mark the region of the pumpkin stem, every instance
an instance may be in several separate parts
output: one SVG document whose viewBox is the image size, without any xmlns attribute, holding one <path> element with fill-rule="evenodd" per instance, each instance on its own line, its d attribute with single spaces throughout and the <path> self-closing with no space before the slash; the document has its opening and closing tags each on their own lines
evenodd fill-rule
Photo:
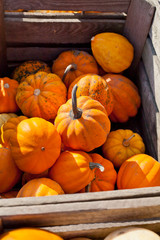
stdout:
<svg viewBox="0 0 160 240">
<path fill-rule="evenodd" d="M 77 65 L 75 63 L 71 63 L 73 64 L 68 65 L 65 70 L 64 73 L 63 77 L 62 78 L 63 83 L 65 79 L 65 78 L 68 73 L 68 72 L 77 70 Z"/>
<path fill-rule="evenodd" d="M 78 119 L 81 118 L 82 112 L 82 110 L 78 108 L 77 107 L 77 101 L 76 92 L 78 87 L 77 84 L 75 84 L 72 90 L 72 107 L 73 117 L 74 119 Z"/>
<path fill-rule="evenodd" d="M 127 139 L 124 139 L 122 143 L 124 145 L 122 146 L 128 147 L 130 145 L 129 141 L 134 137 L 136 136 L 134 134 L 132 135 Z"/>
<path fill-rule="evenodd" d="M 91 170 L 95 168 L 97 168 L 102 172 L 104 172 L 104 168 L 101 164 L 92 162 L 89 162 L 89 166 Z"/>
<path fill-rule="evenodd" d="M 85 192 L 90 192 L 91 185 L 91 181 L 85 188 Z"/>
</svg>

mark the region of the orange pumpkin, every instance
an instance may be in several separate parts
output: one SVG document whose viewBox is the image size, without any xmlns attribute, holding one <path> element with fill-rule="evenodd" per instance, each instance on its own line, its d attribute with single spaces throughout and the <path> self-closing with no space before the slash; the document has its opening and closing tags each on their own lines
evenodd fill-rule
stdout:
<svg viewBox="0 0 160 240">
<path fill-rule="evenodd" d="M 89 238 L 82 237 L 78 237 L 76 238 L 72 238 L 69 240 L 92 240 Z"/>
<path fill-rule="evenodd" d="M 58 235 L 48 231 L 36 228 L 18 228 L 20 229 L 15 229 L 4 233 L 0 235 L 0 240 L 23 240 L 29 240 L 27 239 L 34 240 L 62 240 L 64 239 L 58 236 Z"/>
<path fill-rule="evenodd" d="M 135 84 L 129 79 L 119 74 L 107 74 L 102 77 L 107 81 L 107 83 L 111 89 L 111 90 L 113 97 L 114 103 L 113 110 L 109 117 L 110 117 L 111 121 L 116 122 L 124 122 L 128 121 L 129 117 L 135 117 L 137 113 L 141 103 L 141 99 L 137 88 Z"/>
<path fill-rule="evenodd" d="M 14 118 L 18 116 L 14 113 L 3 113 L 1 114 L 0 115 L 0 129 L 1 127 L 1 126 L 11 118 Z"/>
<path fill-rule="evenodd" d="M 51 73 L 49 74 L 45 72 L 39 72 L 34 75 L 27 77 L 25 81 L 20 84 L 17 90 L 16 100 L 19 107 L 25 116 L 32 117 L 41 117 L 47 120 L 52 119 L 54 119 L 57 113 L 59 107 L 66 102 L 67 90 L 64 84 L 61 80 L 57 75 Z"/>
<path fill-rule="evenodd" d="M 93 55 L 98 63 L 102 67 L 105 72 L 114 73 L 119 73 L 127 69 L 131 64 L 133 59 L 134 53 L 134 49 L 131 43 L 123 36 L 119 34 L 110 32 L 106 32 L 95 35 L 91 40 L 91 47 Z"/>
<path fill-rule="evenodd" d="M 13 113 L 18 111 L 19 109 L 16 102 L 16 94 L 18 86 L 19 85 L 17 81 L 14 80 L 7 77 L 3 78 L 0 78 L 0 113 L 8 113 L 13 112 Z"/>
<path fill-rule="evenodd" d="M 113 109 L 113 97 L 111 91 L 106 82 L 102 77 L 96 74 L 87 74 L 79 77 L 74 81 L 70 84 L 70 86 L 68 90 L 68 99 L 72 97 L 71 96 L 72 90 L 74 85 L 77 84 L 78 87 L 77 92 L 77 97 L 82 96 L 89 96 L 93 99 L 97 100 L 98 101 L 104 106 L 109 116 Z"/>
<path fill-rule="evenodd" d="M 27 119 L 27 117 L 25 116 L 19 116 L 18 118 L 18 116 L 15 118 L 10 118 L 7 122 L 2 125 L 1 130 L 1 137 L 2 145 L 5 146 L 10 147 L 10 138 L 12 134 L 12 131 L 16 131 L 14 130 L 16 129 L 18 124 L 23 120 Z"/>
<path fill-rule="evenodd" d="M 102 148 L 103 156 L 112 162 L 116 168 L 119 168 L 124 161 L 132 156 L 137 154 L 144 153 L 145 151 L 145 146 L 143 142 L 143 140 L 139 134 L 127 129 L 117 129 L 119 130 L 111 131 L 109 134 L 106 141 L 103 145 Z"/>
<path fill-rule="evenodd" d="M 107 136 L 110 131 L 110 121 L 108 117 L 105 109 L 101 103 L 95 100 L 94 100 L 87 96 L 83 96 L 76 98 L 77 85 L 74 85 L 72 92 L 72 99 L 68 100 L 66 104 L 62 105 L 59 109 L 55 121 L 55 125 L 58 131 L 62 138 L 62 141 L 64 145 L 73 149 L 82 150 L 88 152 L 102 145 L 106 140 Z"/>
<path fill-rule="evenodd" d="M 26 61 L 24 62 L 20 65 L 15 68 L 12 74 L 12 78 L 18 81 L 19 83 L 25 81 L 26 78 L 30 75 L 36 74 L 37 72 L 41 71 L 49 73 L 51 73 L 51 69 L 50 68 L 45 62 L 37 60 L 29 60 L 31 61 Z"/>
<path fill-rule="evenodd" d="M 149 187 L 160 186 L 160 163 L 150 156 L 146 154 L 137 154 L 126 160 L 121 166 L 118 172 L 117 181 L 117 185 L 118 189 L 127 189 L 138 188 Z"/>
<path fill-rule="evenodd" d="M 75 193 L 77 192 L 87 185 L 94 179 L 95 175 L 95 170 L 93 170 L 97 167 L 101 169 L 103 171 L 104 169 L 102 165 L 95 163 L 92 162 L 92 158 L 86 153 L 82 151 L 65 151 L 60 154 L 60 155 L 55 164 L 53 165 L 49 171 L 49 177 L 55 181 L 60 184 L 65 193 Z"/>
<path fill-rule="evenodd" d="M 92 192 L 107 191 L 116 189 L 115 188 L 115 186 L 117 178 L 117 173 L 114 168 L 113 163 L 108 160 L 104 158 L 99 154 L 95 153 L 90 154 L 90 158 L 91 157 L 93 162 L 95 163 L 99 163 L 100 164 L 104 167 L 104 171 L 102 173 L 97 167 L 95 170 L 95 177 L 91 182 L 87 188 L 87 191 Z M 80 192 L 85 192 L 85 189 L 84 189 Z"/>
<path fill-rule="evenodd" d="M 0 193 L 2 193 L 6 192 L 10 190 L 17 184 L 20 179 L 21 175 L 21 172 L 17 167 L 12 157 L 11 150 L 7 148 L 1 147 L 3 148 L 0 148 L 0 183 Z"/>
<path fill-rule="evenodd" d="M 43 177 L 47 178 L 48 176 L 48 169 L 43 172 L 39 174 L 33 174 L 24 172 L 26 173 L 23 173 L 22 178 L 22 186 L 28 182 L 29 181 L 36 178 L 43 178 L 41 177 L 45 178 Z"/>
<path fill-rule="evenodd" d="M 10 141 L 10 145 L 13 157 L 18 168 L 25 172 L 33 174 L 38 174 L 43 172 L 49 168 L 53 165 L 60 154 L 61 148 L 61 139 L 54 125 L 48 121 L 41 118 L 32 118 L 21 121 L 16 128 L 11 132 Z"/>
<path fill-rule="evenodd" d="M 54 181 L 48 178 L 37 178 L 29 181 L 24 185 L 23 186 L 19 191 L 17 195 L 18 199 L 20 197 L 33 197 L 48 196 L 55 195 L 64 194 L 64 192 L 60 185 Z"/>
<path fill-rule="evenodd" d="M 61 53 L 58 57 L 53 63 L 52 68 L 52 72 L 58 75 L 64 82 L 67 88 L 68 88 L 71 83 L 78 77 L 81 75 L 85 74 L 90 73 L 98 74 L 98 66 L 93 56 L 88 53 L 84 51 L 72 50 L 68 50 L 70 51 L 65 51 Z"/>
</svg>

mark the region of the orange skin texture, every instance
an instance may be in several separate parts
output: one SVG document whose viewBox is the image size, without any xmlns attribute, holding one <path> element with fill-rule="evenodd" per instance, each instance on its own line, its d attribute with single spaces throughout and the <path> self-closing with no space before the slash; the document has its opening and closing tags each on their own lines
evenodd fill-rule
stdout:
<svg viewBox="0 0 160 240">
<path fill-rule="evenodd" d="M 16 99 L 18 105 L 21 110 L 25 116 L 30 117 L 41 117 L 47 120 L 52 119 L 54 119 L 57 113 L 59 107 L 66 102 L 67 94 L 67 90 L 64 84 L 58 76 L 54 74 L 50 73 L 49 74 L 45 72 L 39 72 L 34 75 L 29 75 L 31 76 L 27 77 L 25 81 L 20 84 L 17 90 Z"/>
<path fill-rule="evenodd" d="M 102 148 L 103 156 L 112 162 L 115 167 L 118 168 L 122 165 L 123 162 L 134 155 L 142 153 L 145 153 L 145 146 L 143 140 L 139 134 L 127 129 L 123 130 L 124 129 L 118 129 L 118 130 L 110 132 L 105 143 L 103 144 Z M 126 145 L 122 142 L 132 136 L 133 134 L 134 136 L 133 138 L 129 140 L 128 144 L 127 145 L 129 146 L 124 146 Z"/>
<path fill-rule="evenodd" d="M 1 114 L 0 115 L 0 127 L 11 118 L 13 117 L 14 118 L 18 116 L 14 113 L 3 113 Z"/>
<path fill-rule="evenodd" d="M 119 74 L 107 74 L 102 77 L 107 81 L 107 83 L 111 89 L 111 90 L 113 97 L 114 104 L 112 113 L 109 116 L 112 122 L 127 122 L 130 116 L 131 117 L 135 117 L 137 113 L 141 103 L 141 99 L 139 94 L 138 89 L 134 83 L 129 79 Z"/>
<path fill-rule="evenodd" d="M 104 158 L 99 154 L 95 153 L 91 154 L 90 153 L 90 158 L 91 156 L 93 162 L 101 164 L 104 168 L 104 170 L 102 173 L 97 167 L 95 170 L 95 177 L 91 182 L 89 188 L 89 192 L 94 192 L 105 191 L 114 190 L 117 178 L 117 173 L 115 169 L 114 168 L 113 163 L 108 160 Z M 85 192 L 85 189 L 83 189 L 79 192 Z"/>
<path fill-rule="evenodd" d="M 89 166 L 89 162 L 92 162 L 92 158 L 86 153 L 82 151 L 64 151 L 57 160 L 55 164 L 53 165 L 49 171 L 49 177 L 55 181 L 60 184 L 65 193 L 75 193 L 77 192 L 90 183 L 94 178 L 94 171 L 96 170 L 91 170 Z"/>
<path fill-rule="evenodd" d="M 137 154 L 126 160 L 121 166 L 118 172 L 117 181 L 117 185 L 118 189 L 129 189 L 138 188 L 149 187 L 160 186 L 160 163 L 150 156 L 146 154 Z"/>
<path fill-rule="evenodd" d="M 13 159 L 11 154 L 11 150 L 7 148 L 2 148 L 4 147 L 0 148 L 0 183 L 1 181 L 0 188 L 0 193 L 3 193 L 9 191 L 17 184 L 20 179 L 21 175 L 21 172 L 17 167 Z"/>
<path fill-rule="evenodd" d="M 15 229 L 2 234 L 1 233 L 0 240 L 23 240 L 29 240 L 27 239 L 33 240 L 37 240 L 35 239 L 42 240 L 62 240 L 64 239 L 58 236 L 58 235 L 51 232 L 36 228 L 22 228 L 18 229 Z"/>
<path fill-rule="evenodd" d="M 23 172 L 27 172 L 33 174 L 39 174 L 43 172 L 49 168 L 53 165 L 60 154 L 61 148 L 61 138 L 53 124 L 41 118 L 30 118 L 20 122 L 15 130 L 16 131 L 12 131 L 10 139 L 10 145 L 13 157 L 18 168 L 22 170 Z"/>
<path fill-rule="evenodd" d="M 65 70 L 67 66 L 74 63 L 77 67 L 77 70 L 70 71 L 65 78 L 64 82 L 67 88 L 68 88 L 71 83 L 78 77 L 81 75 L 89 73 L 98 74 L 98 66 L 93 56 L 88 53 L 84 51 L 72 50 L 68 50 L 70 51 L 65 51 L 61 53 L 58 57 L 53 63 L 52 68 L 52 72 L 56 74 L 62 79 Z"/>
<path fill-rule="evenodd" d="M 18 190 L 13 190 L 6 192 L 2 194 L 0 194 L 0 198 L 6 198 L 4 199 L 9 198 L 16 198 L 17 194 L 18 194 Z"/>
<path fill-rule="evenodd" d="M 12 134 L 12 132 L 14 132 L 17 127 L 17 126 L 22 120 L 29 119 L 25 116 L 19 116 L 18 118 L 18 116 L 15 118 L 10 118 L 7 122 L 2 125 L 1 130 L 1 137 L 2 145 L 5 147 L 10 147 L 10 138 Z"/>
<path fill-rule="evenodd" d="M 55 124 L 56 128 L 60 135 L 62 139 L 63 144 L 67 147 L 77 150 L 82 150 L 88 152 L 102 145 L 106 140 L 107 136 L 110 132 L 111 124 L 106 111 L 103 105 L 99 102 L 90 98 L 89 96 L 82 96 L 77 99 L 77 107 L 82 110 L 82 114 L 79 119 L 75 119 L 72 113 L 72 100 L 70 99 L 63 105 L 59 109 L 57 115 L 55 119 Z"/>
<path fill-rule="evenodd" d="M 73 82 L 71 84 L 68 90 L 68 99 L 72 98 L 71 97 L 72 91 L 74 85 L 77 84 L 78 88 L 76 94 L 77 97 L 82 96 L 90 96 L 91 98 L 96 100 L 100 102 L 105 108 L 107 112 L 108 116 L 109 116 L 113 109 L 113 98 L 111 90 L 105 80 L 100 76 L 96 74 L 87 74 L 79 77 Z"/>
<path fill-rule="evenodd" d="M 14 113 L 18 111 L 19 109 L 19 108 L 16 102 L 16 95 L 17 89 L 19 85 L 17 81 L 9 78 L 7 77 L 3 78 L 0 78 L 0 113 L 10 113 L 10 112 Z"/>
<path fill-rule="evenodd" d="M 24 185 L 23 186 L 19 191 L 17 195 L 17 198 L 22 197 L 33 197 L 48 196 L 55 195 L 64 194 L 64 192 L 60 185 L 56 182 L 48 178 L 37 178 L 29 181 Z"/>
<path fill-rule="evenodd" d="M 134 49 L 130 42 L 123 36 L 119 34 L 110 32 L 106 32 L 95 35 L 91 40 L 91 47 L 93 55 L 98 63 L 102 68 L 105 72 L 112 73 L 119 73 L 127 69 L 131 64 L 133 59 L 134 53 Z"/>
<path fill-rule="evenodd" d="M 51 70 L 49 66 L 44 62 L 42 61 L 33 60 L 29 61 L 26 61 L 20 65 L 15 68 L 12 74 L 12 78 L 18 81 L 19 83 L 25 81 L 26 78 L 30 75 L 36 74 L 37 72 L 41 71 L 49 73 L 51 73 Z"/>
</svg>

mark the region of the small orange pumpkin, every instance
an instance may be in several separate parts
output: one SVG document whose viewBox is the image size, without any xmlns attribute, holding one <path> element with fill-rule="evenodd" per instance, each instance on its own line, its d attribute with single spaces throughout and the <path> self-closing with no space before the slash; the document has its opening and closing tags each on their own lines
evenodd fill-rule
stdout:
<svg viewBox="0 0 160 240">
<path fill-rule="evenodd" d="M 107 74 L 102 77 L 107 81 L 107 83 L 111 90 L 113 97 L 114 104 L 112 113 L 110 114 L 109 118 L 114 122 L 124 122 L 128 121 L 129 117 L 135 117 L 137 113 L 141 103 L 141 99 L 139 94 L 138 89 L 134 83 L 129 79 L 119 74 Z"/>
<path fill-rule="evenodd" d="M 117 181 L 117 185 L 118 189 L 125 189 L 140 188 L 149 187 L 160 186 L 160 163 L 150 156 L 146 154 L 137 154 L 126 160 L 121 166 L 118 172 Z"/>
<path fill-rule="evenodd" d="M 69 86 L 75 79 L 81 75 L 85 74 L 90 73 L 98 74 L 98 66 L 93 56 L 88 53 L 84 51 L 74 50 L 68 50 L 70 51 L 65 51 L 61 53 L 58 57 L 53 63 L 52 68 L 52 72 L 58 75 L 64 82 L 67 88 L 69 87 Z"/>
<path fill-rule="evenodd" d="M 113 109 L 113 97 L 110 89 L 106 81 L 100 76 L 96 74 L 86 74 L 77 78 L 71 83 L 69 88 L 68 91 L 68 99 L 72 98 L 71 97 L 72 90 L 74 85 L 77 84 L 78 87 L 77 92 L 77 97 L 84 96 L 89 96 L 93 99 L 97 100 L 98 101 L 104 106 L 109 116 Z"/>
<path fill-rule="evenodd" d="M 30 75 L 36 74 L 37 72 L 41 71 L 49 73 L 51 73 L 51 69 L 50 68 L 45 62 L 37 60 L 29 60 L 31 61 L 26 61 L 21 64 L 15 68 L 12 74 L 12 78 L 18 81 L 19 83 L 25 81 L 26 78 Z"/>
<path fill-rule="evenodd" d="M 56 182 L 48 178 L 37 178 L 29 181 L 24 185 L 23 186 L 19 191 L 17 195 L 18 199 L 20 197 L 33 197 L 48 196 L 55 195 L 64 194 L 64 192 L 60 185 Z"/>
<path fill-rule="evenodd" d="M 1 147 L 0 150 L 0 186 L 0 193 L 4 193 L 11 190 L 19 181 L 21 176 L 21 172 L 17 167 L 12 157 L 11 150 L 8 148 Z"/>
<path fill-rule="evenodd" d="M 47 120 L 52 119 L 54 119 L 57 113 L 59 107 L 66 102 L 67 92 L 67 90 L 64 84 L 61 80 L 57 75 L 51 73 L 49 74 L 45 72 L 39 72 L 34 75 L 31 75 L 26 78 L 24 82 L 20 83 L 19 88 L 18 86 L 16 97 L 16 101 L 19 107 L 25 116 L 30 117 L 39 117 L 43 118 Z"/>
<path fill-rule="evenodd" d="M 86 153 L 82 151 L 65 151 L 60 154 L 60 155 L 55 164 L 50 168 L 49 173 L 49 177 L 60 184 L 60 185 L 63 189 L 65 193 L 75 193 L 77 192 L 87 185 L 94 179 L 95 175 L 95 171 L 94 169 L 98 167 L 99 168 L 103 171 L 104 169 L 102 165 L 95 163 L 93 163 L 92 158 Z"/>
<path fill-rule="evenodd" d="M 77 85 L 74 85 L 72 92 L 72 99 L 68 100 L 66 104 L 63 104 L 59 109 L 55 121 L 55 125 L 59 133 L 62 138 L 62 141 L 64 145 L 73 149 L 86 151 L 87 152 L 91 151 L 96 148 L 100 146 L 105 142 L 111 126 L 107 113 L 103 105 L 99 102 L 87 96 L 83 96 L 76 98 Z"/>
<path fill-rule="evenodd" d="M 17 112 L 19 110 L 18 106 L 16 102 L 16 96 L 18 85 L 19 85 L 17 81 L 9 78 L 7 77 L 3 78 L 0 78 L 0 113 L 8 113 L 12 112 L 13 113 Z"/>
<path fill-rule="evenodd" d="M 15 129 L 11 132 L 10 141 L 10 146 L 12 153 L 12 155 L 18 168 L 25 172 L 33 174 L 38 174 L 43 172 L 49 168 L 54 164 L 56 160 L 59 156 L 61 151 L 61 139 L 54 125 L 48 121 L 41 118 L 32 118 L 21 121 Z"/>
<path fill-rule="evenodd" d="M 139 134 L 132 131 L 128 129 L 117 129 L 119 130 L 111 131 L 109 134 L 106 141 L 103 145 L 102 148 L 103 156 L 112 162 L 116 168 L 119 168 L 123 162 L 132 156 L 137 154 L 144 153 L 145 151 L 145 146 L 143 140 Z"/>
<path fill-rule="evenodd" d="M 119 73 L 127 69 L 131 64 L 133 59 L 134 53 L 134 49 L 132 45 L 127 39 L 127 38 L 121 35 L 121 34 L 109 32 L 103 32 L 105 33 L 100 33 L 91 38 L 91 47 L 93 55 L 98 63 L 102 67 L 105 72 L 114 73 Z"/>
</svg>

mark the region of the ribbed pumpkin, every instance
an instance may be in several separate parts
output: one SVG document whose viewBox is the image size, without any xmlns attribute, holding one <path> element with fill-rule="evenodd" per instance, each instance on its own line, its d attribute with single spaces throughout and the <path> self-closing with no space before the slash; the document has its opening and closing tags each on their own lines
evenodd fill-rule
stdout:
<svg viewBox="0 0 160 240">
<path fill-rule="evenodd" d="M 113 111 L 112 112 L 109 117 L 110 117 L 111 121 L 116 122 L 124 122 L 128 121 L 129 117 L 135 117 L 137 113 L 141 103 L 141 99 L 139 94 L 138 89 L 134 83 L 129 79 L 122 75 L 118 74 L 107 74 L 102 77 L 107 81 L 107 83 L 111 89 L 113 97 L 114 103 Z"/>
<path fill-rule="evenodd" d="M 29 181 L 20 189 L 17 195 L 18 199 L 20 197 L 33 197 L 48 196 L 55 195 L 64 194 L 64 192 L 60 185 L 54 181 L 48 178 L 37 178 Z"/>
<path fill-rule="evenodd" d="M 68 100 L 66 104 L 62 105 L 59 109 L 55 121 L 55 125 L 57 129 L 62 138 L 62 141 L 64 145 L 73 149 L 86 151 L 87 152 L 91 151 L 96 148 L 102 145 L 106 140 L 107 136 L 110 131 L 111 124 L 106 111 L 103 105 L 99 101 L 94 100 L 87 96 L 83 96 L 76 98 L 77 85 L 74 85 L 72 92 L 72 99 Z"/>
<path fill-rule="evenodd" d="M 17 167 L 12 157 L 11 150 L 7 148 L 1 147 L 0 148 L 0 184 L 0 193 L 3 193 L 9 191 L 17 184 L 20 179 L 21 175 L 21 172 Z"/>
<path fill-rule="evenodd" d="M 41 117 L 47 120 L 52 119 L 54 119 L 57 113 L 59 107 L 66 102 L 67 90 L 64 84 L 61 80 L 57 75 L 51 73 L 49 74 L 45 72 L 39 72 L 34 75 L 27 77 L 25 81 L 20 84 L 17 90 L 16 100 L 19 107 L 25 116 L 32 117 Z"/>
<path fill-rule="evenodd" d="M 55 181 L 60 184 L 65 193 L 75 193 L 82 189 L 82 188 L 86 186 L 94 179 L 95 175 L 95 170 L 93 170 L 97 167 L 101 169 L 103 172 L 104 168 L 100 164 L 94 163 L 93 162 L 91 157 L 86 152 L 80 151 L 64 151 L 57 160 L 55 164 L 50 168 L 49 173 L 49 177 Z"/>
<path fill-rule="evenodd" d="M 13 130 L 10 137 L 10 145 L 13 157 L 18 168 L 25 172 L 36 174 L 42 173 L 53 165 L 60 154 L 61 148 L 61 139 L 54 125 L 48 121 L 41 118 L 36 118 L 36 117 L 21 121 L 18 125 L 14 132 Z"/>
<path fill-rule="evenodd" d="M 68 50 L 70 51 L 65 51 L 61 53 L 58 57 L 53 63 L 52 68 L 52 72 L 58 75 L 64 82 L 67 88 L 68 88 L 71 83 L 79 76 L 84 74 L 91 73 L 98 74 L 98 66 L 93 56 L 88 53 L 84 51 L 74 50 Z M 65 72 L 65 76 L 64 74 Z"/>
<path fill-rule="evenodd" d="M 47 72 L 47 73 L 51 73 L 51 69 L 50 68 L 45 62 L 37 60 L 29 60 L 31 61 L 26 61 L 24 62 L 20 65 L 15 68 L 12 74 L 12 78 L 18 81 L 19 83 L 25 81 L 26 78 L 30 75 L 35 74 L 40 71 Z"/>
<path fill-rule="evenodd" d="M 62 240 L 64 239 L 58 236 L 58 235 L 51 232 L 36 228 L 29 228 L 25 227 L 27 228 L 21 228 L 12 230 L 4 233 L 0 235 L 0 240 L 23 240 L 42 240 Z"/>
<path fill-rule="evenodd" d="M 103 145 L 102 148 L 103 156 L 112 162 L 116 168 L 119 168 L 123 162 L 132 156 L 137 154 L 144 153 L 145 151 L 145 146 L 142 138 L 138 133 L 134 133 L 134 132 L 128 129 L 117 129 L 119 130 L 111 131 L 109 134 L 106 141 Z"/>
<path fill-rule="evenodd" d="M 78 87 L 77 92 L 77 97 L 82 96 L 89 96 L 93 99 L 97 100 L 98 101 L 104 106 L 109 116 L 113 109 L 113 97 L 111 91 L 111 90 L 105 80 L 100 76 L 96 74 L 87 74 L 79 77 L 73 82 L 71 84 L 68 90 L 68 99 L 72 98 L 71 97 L 72 90 L 74 85 L 77 84 Z"/>
<path fill-rule="evenodd" d="M 9 78 L 7 77 L 3 78 L 0 78 L 0 113 L 8 113 L 12 112 L 13 113 L 17 112 L 19 110 L 18 106 L 16 102 L 16 96 L 18 85 L 19 85 L 17 81 Z"/>
<path fill-rule="evenodd" d="M 22 120 L 29 119 L 25 116 L 19 116 L 18 118 L 18 116 L 15 118 L 10 118 L 7 122 L 2 125 L 1 130 L 1 137 L 2 145 L 6 147 L 10 147 L 10 137 L 12 136 L 12 132 L 14 132 L 17 127 L 17 126 Z"/>
<path fill-rule="evenodd" d="M 127 189 L 138 188 L 149 187 L 160 186 L 160 163 L 150 156 L 146 154 L 137 154 L 126 160 L 121 166 L 118 172 L 117 183 L 118 190 L 119 189 Z"/>
<path fill-rule="evenodd" d="M 119 34 L 110 32 L 105 32 L 95 35 L 91 40 L 91 47 L 93 55 L 98 63 L 102 67 L 105 72 L 114 73 L 119 73 L 127 69 L 131 64 L 133 59 L 134 53 L 134 49 L 132 45 L 127 39 L 127 38 Z"/>
</svg>

